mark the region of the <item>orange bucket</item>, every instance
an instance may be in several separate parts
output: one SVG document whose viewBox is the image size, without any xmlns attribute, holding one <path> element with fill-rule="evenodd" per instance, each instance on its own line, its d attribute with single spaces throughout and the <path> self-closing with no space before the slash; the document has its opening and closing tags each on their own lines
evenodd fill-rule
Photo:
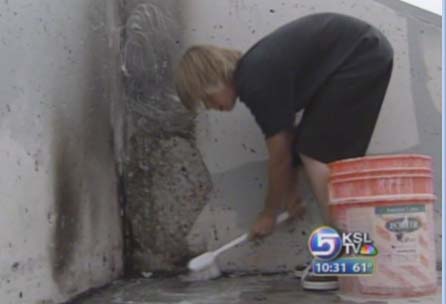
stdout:
<svg viewBox="0 0 446 304">
<path fill-rule="evenodd" d="M 433 189 L 432 162 L 430 157 L 421 155 L 393 155 L 391 156 L 377 156 L 358 158 L 339 161 L 329 164 L 330 170 L 329 192 L 330 200 L 329 208 L 331 217 L 338 229 L 348 232 L 365 232 L 369 234 L 379 252 L 375 259 L 377 269 L 373 275 L 361 277 L 339 277 L 341 292 L 349 296 L 363 296 L 394 298 L 422 296 L 433 294 L 437 289 L 436 261 L 434 231 L 434 203 L 436 199 Z"/>
<path fill-rule="evenodd" d="M 348 159 L 340 161 L 334 162 L 329 165 L 332 173 L 331 174 L 332 177 L 337 177 L 340 175 L 348 173 L 356 173 L 365 174 L 376 171 L 397 169 L 404 170 L 422 169 L 430 171 L 432 166 L 432 159 L 428 156 L 412 154 L 408 154 L 406 155 L 373 156 Z"/>
</svg>

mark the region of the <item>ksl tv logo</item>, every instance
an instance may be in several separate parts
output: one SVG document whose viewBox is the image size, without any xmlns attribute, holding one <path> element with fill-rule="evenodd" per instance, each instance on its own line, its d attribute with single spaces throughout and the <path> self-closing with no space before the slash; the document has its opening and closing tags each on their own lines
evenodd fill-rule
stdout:
<svg viewBox="0 0 446 304">
<path fill-rule="evenodd" d="M 378 255 L 378 251 L 368 233 L 356 232 L 342 232 L 341 234 L 336 230 L 328 226 L 323 226 L 314 230 L 310 236 L 308 242 L 308 247 L 313 257 L 322 260 L 333 260 L 337 258 L 342 254 L 349 256 L 365 256 L 369 257 Z"/>
</svg>

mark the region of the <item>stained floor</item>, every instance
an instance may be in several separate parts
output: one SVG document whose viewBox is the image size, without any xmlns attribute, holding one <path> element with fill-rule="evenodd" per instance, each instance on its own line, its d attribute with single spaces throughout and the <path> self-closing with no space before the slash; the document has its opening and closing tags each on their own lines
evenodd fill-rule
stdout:
<svg viewBox="0 0 446 304">
<path fill-rule="evenodd" d="M 223 278 L 213 281 L 194 283 L 186 283 L 176 278 L 160 279 L 136 279 L 128 281 L 116 281 L 108 287 L 76 300 L 69 304 L 288 304 L 293 303 L 328 304 L 332 303 L 351 304 L 359 302 L 340 298 L 335 292 L 308 292 L 301 289 L 297 278 L 287 275 L 277 275 L 273 276 L 259 276 Z M 441 304 L 441 292 L 434 296 L 424 298 L 387 301 L 367 301 L 361 303 L 374 304 L 404 304 L 408 303 L 419 304 Z"/>
</svg>

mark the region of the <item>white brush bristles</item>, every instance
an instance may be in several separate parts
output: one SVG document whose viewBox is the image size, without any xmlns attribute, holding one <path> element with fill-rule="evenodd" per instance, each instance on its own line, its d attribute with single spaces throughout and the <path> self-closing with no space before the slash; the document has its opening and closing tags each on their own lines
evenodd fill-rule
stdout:
<svg viewBox="0 0 446 304">
<path fill-rule="evenodd" d="M 181 279 L 182 281 L 189 282 L 205 281 L 215 279 L 221 276 L 221 272 L 219 266 L 215 263 L 213 263 L 207 267 L 199 271 L 192 271 L 188 274 L 186 276 L 182 276 Z"/>
</svg>

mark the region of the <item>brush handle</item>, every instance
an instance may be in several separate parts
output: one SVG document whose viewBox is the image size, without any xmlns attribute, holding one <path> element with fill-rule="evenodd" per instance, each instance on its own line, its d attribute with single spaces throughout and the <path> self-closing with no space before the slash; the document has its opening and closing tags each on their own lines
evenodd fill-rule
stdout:
<svg viewBox="0 0 446 304">
<path fill-rule="evenodd" d="M 244 234 L 235 239 L 216 250 L 214 251 L 214 255 L 216 256 L 227 250 L 232 248 L 248 240 L 249 238 L 249 233 L 244 233 Z M 276 224 L 280 224 L 287 220 L 289 216 L 288 212 L 284 212 L 278 216 L 276 220 Z"/>
</svg>

